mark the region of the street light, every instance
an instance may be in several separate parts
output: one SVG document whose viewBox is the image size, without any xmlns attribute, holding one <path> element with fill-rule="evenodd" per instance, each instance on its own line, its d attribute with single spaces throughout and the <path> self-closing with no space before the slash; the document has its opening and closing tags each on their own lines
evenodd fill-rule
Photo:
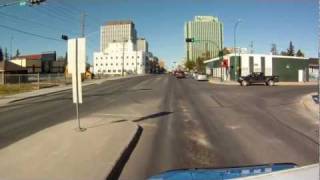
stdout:
<svg viewBox="0 0 320 180">
<path fill-rule="evenodd" d="M 237 61 L 238 57 L 237 59 L 236 48 L 236 32 L 238 25 L 243 21 L 240 19 L 238 19 L 234 26 L 234 58 L 235 62 L 234 66 L 235 70 L 235 80 L 237 80 L 238 76 L 237 78 L 238 74 L 238 68 Z M 239 57 L 240 55 L 240 50 L 239 52 Z"/>
</svg>

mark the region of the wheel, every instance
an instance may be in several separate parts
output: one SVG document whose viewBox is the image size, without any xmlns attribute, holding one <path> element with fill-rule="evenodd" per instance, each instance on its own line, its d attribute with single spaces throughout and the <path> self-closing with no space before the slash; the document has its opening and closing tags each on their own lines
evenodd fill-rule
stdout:
<svg viewBox="0 0 320 180">
<path fill-rule="evenodd" d="M 268 83 L 269 86 L 274 86 L 274 81 L 273 80 L 269 80 Z"/>
<path fill-rule="evenodd" d="M 241 85 L 244 86 L 248 86 L 248 82 L 244 80 L 242 82 L 241 80 Z"/>
</svg>

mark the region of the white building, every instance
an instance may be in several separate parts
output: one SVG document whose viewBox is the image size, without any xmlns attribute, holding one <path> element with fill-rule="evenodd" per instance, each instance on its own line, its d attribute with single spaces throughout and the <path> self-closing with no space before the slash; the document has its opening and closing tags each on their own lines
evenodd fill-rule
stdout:
<svg viewBox="0 0 320 180">
<path fill-rule="evenodd" d="M 103 75 L 110 74 L 108 75 L 122 74 L 122 70 L 124 70 L 124 74 L 146 74 L 146 52 L 142 51 L 136 51 L 136 45 L 131 41 L 127 42 L 119 42 L 109 43 L 108 47 L 104 51 L 100 52 L 95 52 L 93 58 L 94 73 L 98 75 Z"/>
<path fill-rule="evenodd" d="M 148 42 L 143 38 L 138 38 L 136 42 L 138 52 L 139 51 L 149 52 L 148 51 Z"/>
</svg>

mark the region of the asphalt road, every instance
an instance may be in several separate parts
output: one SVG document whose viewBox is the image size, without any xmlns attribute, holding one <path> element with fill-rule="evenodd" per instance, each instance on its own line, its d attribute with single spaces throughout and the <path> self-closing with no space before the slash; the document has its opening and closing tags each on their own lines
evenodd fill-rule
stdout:
<svg viewBox="0 0 320 180">
<path fill-rule="evenodd" d="M 80 106 L 80 117 L 102 116 L 117 123 L 130 120 L 140 124 L 144 130 L 137 144 L 121 174 L 120 179 L 140 180 L 165 170 L 181 168 L 214 167 L 283 162 L 291 162 L 303 165 L 317 162 L 318 157 L 317 124 L 316 120 L 299 102 L 299 97 L 308 93 L 316 91 L 316 86 L 277 86 L 273 87 L 257 86 L 246 87 L 215 85 L 190 79 L 183 79 L 179 80 L 167 75 L 150 75 L 106 82 L 99 85 L 93 85 L 84 88 L 84 104 Z M 75 119 L 75 108 L 71 98 L 71 91 L 67 91 L 17 102 L 5 107 L 0 107 L 0 148 L 5 147 L 19 140 L 43 129 L 62 122 Z"/>
</svg>

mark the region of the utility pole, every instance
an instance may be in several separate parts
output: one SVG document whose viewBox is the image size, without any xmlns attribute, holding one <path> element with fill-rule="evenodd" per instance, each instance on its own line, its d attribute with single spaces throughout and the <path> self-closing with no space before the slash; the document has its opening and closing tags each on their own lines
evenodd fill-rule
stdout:
<svg viewBox="0 0 320 180">
<path fill-rule="evenodd" d="M 233 80 L 237 81 L 238 77 L 238 66 L 237 62 L 238 58 L 237 59 L 236 44 L 236 31 L 238 26 L 241 21 L 242 20 L 238 19 L 234 26 L 234 66 L 235 74 L 234 78 L 236 78 Z M 240 50 L 239 52 L 239 57 L 240 55 Z"/>
<path fill-rule="evenodd" d="M 254 52 L 254 48 L 253 41 L 251 41 L 250 44 L 250 53 L 253 54 Z"/>
<path fill-rule="evenodd" d="M 122 60 L 122 76 L 124 76 L 124 60 L 125 56 L 124 58 L 125 52 L 124 53 L 125 49 L 125 40 L 123 40 L 123 47 Z"/>
<path fill-rule="evenodd" d="M 13 56 L 12 55 L 12 46 L 13 40 L 13 36 L 11 34 L 10 41 L 10 60 L 11 60 Z"/>
<path fill-rule="evenodd" d="M 81 37 L 84 37 L 85 35 L 85 18 L 86 14 L 83 12 L 81 14 L 81 24 L 80 22 L 81 28 L 80 26 L 81 30 Z"/>
</svg>

